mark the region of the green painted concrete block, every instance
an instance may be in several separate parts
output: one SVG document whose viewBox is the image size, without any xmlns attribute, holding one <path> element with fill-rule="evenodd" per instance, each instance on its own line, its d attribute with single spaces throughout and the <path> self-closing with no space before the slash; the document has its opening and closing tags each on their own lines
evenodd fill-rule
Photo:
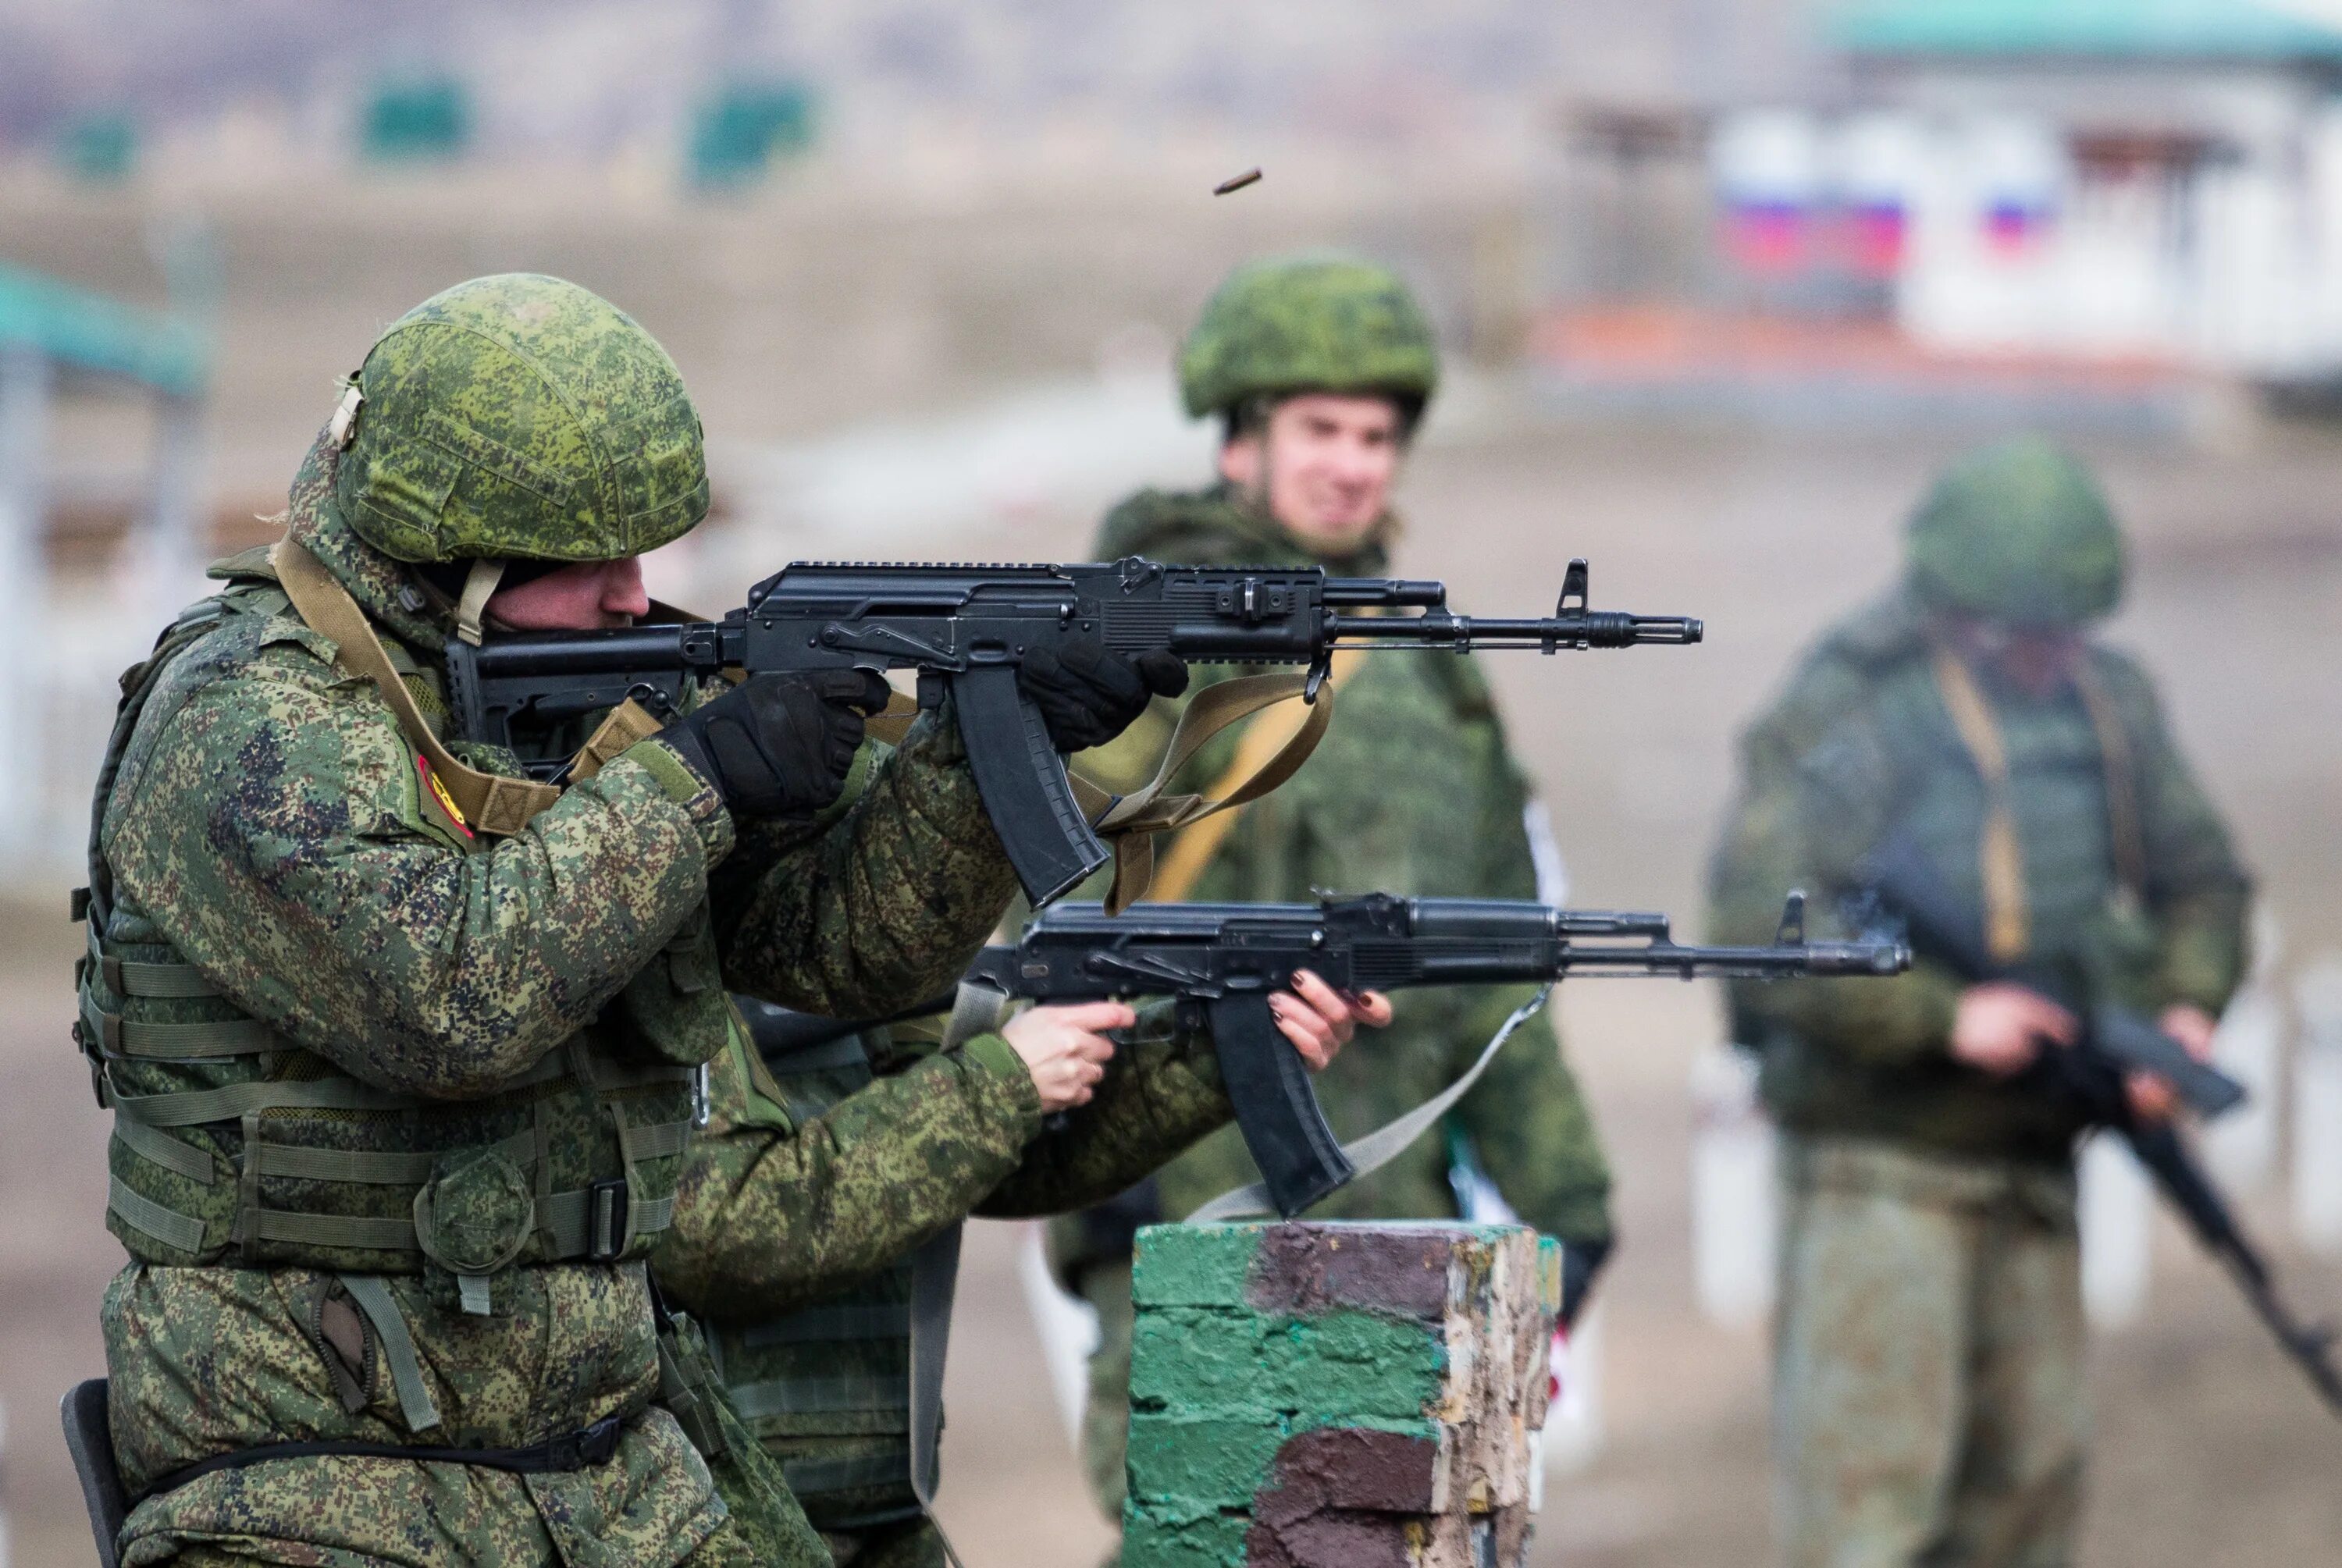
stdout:
<svg viewBox="0 0 2342 1568">
<path fill-rule="evenodd" d="M 1126 1516 L 1125 1543 L 1119 1560 L 1122 1568 L 1242 1568 L 1246 1563 L 1246 1535 L 1253 1523 L 1248 1514 L 1215 1513 L 1199 1518 L 1175 1520 L 1160 1518 L 1135 1506 Z"/>
<path fill-rule="evenodd" d="M 1279 1417 L 1201 1416 L 1133 1411 L 1128 1445 L 1132 1500 L 1159 1517 L 1195 1519 L 1222 1509 L 1246 1509 L 1280 1444 L 1291 1434 L 1291 1424 Z"/>
<path fill-rule="evenodd" d="M 1264 1223 L 1201 1226 L 1166 1225 L 1147 1227 L 1137 1232 L 1133 1290 L 1136 1300 L 1154 1307 L 1202 1306 L 1245 1309 L 1245 1289 L 1249 1270 L 1266 1227 Z"/>
</svg>

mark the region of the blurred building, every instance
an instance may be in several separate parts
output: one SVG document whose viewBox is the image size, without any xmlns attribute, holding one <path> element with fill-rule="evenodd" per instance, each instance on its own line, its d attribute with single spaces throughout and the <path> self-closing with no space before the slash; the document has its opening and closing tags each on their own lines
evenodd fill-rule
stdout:
<svg viewBox="0 0 2342 1568">
<path fill-rule="evenodd" d="M 1843 107 L 1737 113 L 1717 123 L 1708 149 L 1733 265 L 1780 299 L 1876 305 L 1922 346 L 1956 353 L 2127 359 L 2205 367 L 2266 383 L 2319 382 L 2342 375 L 2342 11 L 2228 0 L 1855 0 L 1830 14 L 1827 39 L 1842 66 Z"/>
</svg>

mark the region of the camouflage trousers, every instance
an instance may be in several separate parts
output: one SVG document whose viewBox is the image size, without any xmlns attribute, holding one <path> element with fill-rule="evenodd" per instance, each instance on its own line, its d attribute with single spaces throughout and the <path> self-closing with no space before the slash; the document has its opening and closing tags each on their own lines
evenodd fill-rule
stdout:
<svg viewBox="0 0 2342 1568">
<path fill-rule="evenodd" d="M 2069 1169 L 1935 1155 L 1892 1144 L 1823 1137 L 1785 1139 L 1782 1281 L 1775 1333 L 1774 1443 L 1777 1515 L 1786 1563 L 1796 1568 L 2058 1568 L 2070 1563 L 2082 1490 L 2087 1422 L 2074 1179 Z"/>
<path fill-rule="evenodd" d="M 614 1453 L 586 1469 L 519 1473 L 459 1463 L 346 1454 L 284 1457 L 199 1475 L 138 1504 L 119 1543 L 124 1565 L 268 1563 L 315 1568 L 426 1568 L 482 1561 L 535 1568 L 725 1568 L 768 1563 L 826 1568 L 826 1556 L 771 1466 L 761 1489 L 751 1476 L 739 1489 L 770 1504 L 760 1512 L 728 1510 L 705 1461 L 674 1414 L 653 1403 L 661 1374 L 641 1265 L 512 1269 L 499 1276 L 500 1311 L 487 1318 L 463 1313 L 418 1277 L 386 1276 L 381 1283 L 412 1333 L 419 1382 L 452 1447 L 514 1447 L 613 1416 L 624 1422 Z M 115 1278 L 103 1307 L 117 1464 L 133 1490 L 187 1463 L 284 1441 L 407 1442 L 389 1352 L 368 1350 L 355 1372 L 366 1404 L 346 1411 L 325 1358 L 339 1352 L 307 1331 L 334 1277 L 308 1270 L 172 1269 L 133 1263 Z M 763 1460 L 744 1428 L 736 1446 Z"/>
<path fill-rule="evenodd" d="M 1135 1313 L 1132 1295 L 1133 1266 L 1128 1259 L 1089 1265 L 1080 1273 L 1079 1292 L 1097 1313 L 1099 1342 L 1089 1361 L 1087 1393 L 1080 1438 L 1081 1457 L 1091 1494 L 1110 1522 L 1119 1525 L 1127 1493 L 1126 1452 L 1129 1423 L 1129 1386 Z"/>
</svg>

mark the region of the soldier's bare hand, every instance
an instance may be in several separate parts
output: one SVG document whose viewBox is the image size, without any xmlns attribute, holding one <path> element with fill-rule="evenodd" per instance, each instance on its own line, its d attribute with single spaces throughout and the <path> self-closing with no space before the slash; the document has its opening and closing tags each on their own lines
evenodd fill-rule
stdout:
<svg viewBox="0 0 2342 1568">
<path fill-rule="evenodd" d="M 1352 1038 L 1358 1024 L 1379 1028 L 1390 1023 L 1391 1008 L 1386 996 L 1369 991 L 1352 996 L 1337 991 L 1309 971 L 1295 972 L 1292 990 L 1273 994 L 1269 1003 L 1279 1029 L 1313 1070 L 1323 1070 Z"/>
<path fill-rule="evenodd" d="M 2044 1041 L 2066 1046 L 2079 1037 L 2080 1024 L 2071 1013 L 2027 987 L 2007 983 L 1988 983 L 1969 987 L 1960 996 L 1951 1033 L 1950 1052 L 1956 1059 L 1998 1077 L 2013 1074 L 2033 1064 Z"/>
<path fill-rule="evenodd" d="M 2192 1004 L 2176 1004 L 2165 1009 L 2157 1022 L 2164 1033 L 2178 1042 L 2197 1062 L 2210 1061 L 2217 1022 L 2208 1012 Z M 2179 1097 L 2168 1080 L 2155 1074 L 2134 1073 L 2126 1076 L 2126 1089 L 2133 1112 L 2144 1120 L 2166 1120 L 2177 1112 Z"/>
<path fill-rule="evenodd" d="M 1032 1074 L 1044 1113 L 1052 1114 L 1088 1104 L 1116 1048 L 1106 1032 L 1133 1026 L 1136 1014 L 1128 1005 L 1115 1001 L 1036 1007 L 1018 1014 L 1001 1032 Z"/>
</svg>

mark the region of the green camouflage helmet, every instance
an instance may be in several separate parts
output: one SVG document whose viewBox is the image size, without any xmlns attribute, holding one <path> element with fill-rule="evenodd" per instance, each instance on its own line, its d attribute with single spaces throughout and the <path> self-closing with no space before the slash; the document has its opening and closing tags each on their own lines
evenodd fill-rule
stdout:
<svg viewBox="0 0 2342 1568">
<path fill-rule="evenodd" d="M 505 273 L 456 285 L 405 314 L 371 348 L 355 379 L 362 398 L 335 482 L 338 510 L 362 538 L 394 557 L 413 563 L 488 557 L 591 562 L 641 554 L 685 534 L 703 519 L 710 504 L 700 423 L 673 361 L 635 320 L 585 288 L 545 275 Z"/>
<path fill-rule="evenodd" d="M 1937 608 L 1961 611 L 2012 625 L 2078 625 L 2110 613 L 2120 598 L 2126 565 L 2123 539 L 2101 488 L 2082 463 L 2042 436 L 2027 436 L 1976 451 L 1947 468 L 1910 520 L 1907 541 L 1908 582 L 1920 601 Z"/>
<path fill-rule="evenodd" d="M 1253 398 L 1308 391 L 1388 394 L 1419 405 L 1430 399 L 1438 380 L 1437 351 L 1431 328 L 1406 286 L 1395 274 L 1370 263 L 1340 255 L 1317 253 L 1258 261 L 1239 268 L 1216 291 L 1183 346 L 1178 368 L 1185 404 L 1191 417 L 1226 412 Z"/>
</svg>

